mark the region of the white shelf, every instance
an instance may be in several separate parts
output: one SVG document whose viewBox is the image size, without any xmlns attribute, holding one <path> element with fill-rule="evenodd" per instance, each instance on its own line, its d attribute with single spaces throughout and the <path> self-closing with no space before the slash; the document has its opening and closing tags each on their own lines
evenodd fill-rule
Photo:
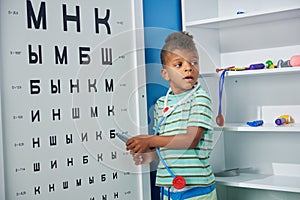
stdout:
<svg viewBox="0 0 300 200">
<path fill-rule="evenodd" d="M 300 17 L 300 8 L 288 8 L 290 9 L 280 10 L 274 10 L 266 12 L 259 12 L 247 13 L 236 15 L 223 17 L 219 17 L 207 19 L 192 21 L 186 23 L 186 27 L 194 27 L 211 28 L 213 29 L 226 28 L 254 24 L 263 23 L 281 20 L 287 19 L 298 18 Z"/>
<path fill-rule="evenodd" d="M 229 71 L 225 74 L 228 76 L 236 76 L 253 75 L 267 75 L 280 74 L 295 73 L 300 73 L 300 67 L 285 67 L 287 68 L 283 68 L 265 69 L 250 70 L 238 71 Z"/>
<path fill-rule="evenodd" d="M 217 184 L 226 186 L 237 187 L 247 188 L 260 189 L 267 190 L 282 191 L 300 193 L 300 177 L 296 177 L 282 176 L 271 175 L 253 174 L 242 173 L 238 176 L 230 177 L 216 177 L 216 180 Z"/>
<path fill-rule="evenodd" d="M 217 131 L 227 131 L 254 132 L 299 132 L 300 134 L 300 124 L 294 123 L 285 125 L 277 126 L 274 124 L 268 123 L 261 125 L 263 126 L 253 127 L 249 126 L 245 123 L 246 124 L 236 123 L 227 123 L 229 124 L 225 124 L 225 126 L 221 127 L 214 127 L 214 130 Z"/>
<path fill-rule="evenodd" d="M 232 71 L 227 71 L 226 74 L 227 77 L 234 76 L 242 76 L 259 75 L 266 75 L 281 74 L 285 74 L 292 73 L 292 74 L 296 73 L 300 73 L 300 67 L 285 67 L 287 68 L 283 68 L 265 69 L 250 70 Z M 216 73 L 218 72 L 214 72 L 212 73 L 204 73 L 200 74 L 200 78 L 203 77 L 203 78 L 208 77 L 212 77 L 221 76 L 219 75 L 223 72 Z"/>
</svg>

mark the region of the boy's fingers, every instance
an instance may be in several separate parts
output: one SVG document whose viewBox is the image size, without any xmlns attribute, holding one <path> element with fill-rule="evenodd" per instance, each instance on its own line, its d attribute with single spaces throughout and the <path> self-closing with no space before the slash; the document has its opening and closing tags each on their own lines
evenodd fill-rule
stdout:
<svg viewBox="0 0 300 200">
<path fill-rule="evenodd" d="M 127 142 L 126 145 L 126 149 L 128 150 L 132 150 L 134 148 L 134 144 L 131 142 Z"/>
<path fill-rule="evenodd" d="M 138 165 L 142 164 L 143 160 L 143 158 L 141 154 L 137 153 L 133 155 L 133 160 L 134 160 L 136 165 Z"/>
<path fill-rule="evenodd" d="M 137 152 L 135 151 L 134 150 L 135 146 L 136 147 L 135 143 L 133 142 L 135 142 L 133 138 L 130 138 L 126 143 L 126 149 L 129 150 L 133 151 L 135 153 Z"/>
<path fill-rule="evenodd" d="M 132 156 L 137 159 L 142 159 L 143 158 L 142 154 L 138 153 L 136 153 Z"/>
</svg>

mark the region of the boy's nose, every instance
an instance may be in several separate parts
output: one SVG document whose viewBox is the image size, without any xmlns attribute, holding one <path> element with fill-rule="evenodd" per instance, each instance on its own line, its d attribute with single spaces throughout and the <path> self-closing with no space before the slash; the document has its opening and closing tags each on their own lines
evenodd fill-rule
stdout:
<svg viewBox="0 0 300 200">
<path fill-rule="evenodd" d="M 185 71 L 192 71 L 193 69 L 193 67 L 191 63 L 186 63 L 185 67 Z"/>
</svg>

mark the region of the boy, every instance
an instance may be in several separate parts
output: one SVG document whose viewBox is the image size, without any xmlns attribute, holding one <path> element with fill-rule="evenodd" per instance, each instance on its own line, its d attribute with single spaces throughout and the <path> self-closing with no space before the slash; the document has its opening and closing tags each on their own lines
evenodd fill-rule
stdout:
<svg viewBox="0 0 300 200">
<path fill-rule="evenodd" d="M 198 83 L 199 69 L 198 63 L 199 63 L 198 53 L 192 36 L 184 32 L 175 32 L 168 36 L 161 52 L 161 60 L 163 68 L 161 70 L 162 77 L 169 82 L 170 88 L 166 96 L 158 99 L 155 105 L 154 114 L 154 123 L 155 135 L 140 135 L 129 139 L 126 144 L 127 148 L 133 155 L 135 164 L 144 164 L 149 163 L 156 159 L 161 155 L 161 161 L 158 166 L 156 181 L 156 185 L 164 188 L 161 191 L 162 199 L 168 199 L 177 200 L 181 199 L 196 200 L 216 200 L 215 179 L 208 161 L 212 149 L 212 118 L 211 101 L 208 95 L 201 87 Z M 172 174 L 184 178 L 184 188 L 172 184 L 174 177 Z M 157 152 L 152 149 L 157 147 Z M 179 185 L 183 182 L 180 179 Z M 164 166 L 163 160 L 166 164 Z"/>
</svg>

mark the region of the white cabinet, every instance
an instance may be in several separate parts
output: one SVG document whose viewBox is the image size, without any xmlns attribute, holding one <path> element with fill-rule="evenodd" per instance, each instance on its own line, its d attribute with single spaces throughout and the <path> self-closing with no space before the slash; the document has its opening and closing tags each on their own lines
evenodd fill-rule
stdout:
<svg viewBox="0 0 300 200">
<path fill-rule="evenodd" d="M 251 167 L 249 170 L 245 170 L 237 177 L 217 177 L 217 183 L 219 188 L 219 195 L 223 199 L 272 199 L 284 196 L 284 199 L 299 199 L 300 195 L 300 137 L 300 67 L 288 67 L 290 68 L 267 69 L 226 72 L 223 96 L 223 111 L 226 123 L 224 127 L 215 127 L 217 143 L 212 158 L 213 168 L 217 171 L 223 169 Z M 288 60 L 295 55 L 300 55 L 300 0 L 267 0 L 263 1 L 255 0 L 236 1 L 230 0 L 182 0 L 182 8 L 183 28 L 194 36 L 199 51 L 200 61 L 200 81 L 209 91 L 213 99 L 214 109 L 217 116 L 218 98 L 218 75 L 215 69 L 232 66 L 243 67 L 258 63 L 264 63 L 269 59 L 276 65 L 279 59 Z M 289 114 L 295 119 L 295 123 L 285 126 L 275 126 L 274 120 L 281 114 Z M 261 119 L 265 122 L 262 127 L 250 127 L 246 125 L 246 121 L 251 121 Z M 236 14 L 241 11 L 244 14 Z"/>
</svg>

